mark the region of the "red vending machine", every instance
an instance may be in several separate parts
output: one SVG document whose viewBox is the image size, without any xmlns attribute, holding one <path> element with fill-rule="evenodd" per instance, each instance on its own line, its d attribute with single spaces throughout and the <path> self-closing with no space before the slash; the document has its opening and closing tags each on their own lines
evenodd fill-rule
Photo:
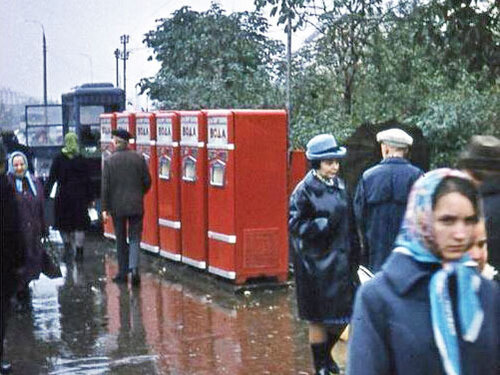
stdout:
<svg viewBox="0 0 500 375">
<path fill-rule="evenodd" d="M 99 115 L 100 121 L 100 135 L 101 151 L 102 165 L 105 160 L 111 156 L 114 150 L 114 146 L 112 142 L 112 130 L 116 130 L 116 115 L 113 113 L 107 113 Z M 103 233 L 106 238 L 115 239 L 114 230 L 112 220 L 107 220 L 103 225 Z"/>
<path fill-rule="evenodd" d="M 146 160 L 151 178 L 151 187 L 144 199 L 144 210 L 142 238 L 140 246 L 145 250 L 158 254 L 159 248 L 158 217 L 158 207 L 157 202 L 158 198 L 157 169 L 156 131 L 156 120 L 154 114 L 141 112 L 135 114 L 136 132 L 136 143 L 135 141 L 136 151 Z"/>
<path fill-rule="evenodd" d="M 124 129 L 130 133 L 132 137 L 129 141 L 130 145 L 129 146 L 130 148 L 135 150 L 136 123 L 135 122 L 135 113 L 125 111 L 123 112 L 116 113 L 116 129 Z"/>
<path fill-rule="evenodd" d="M 251 277 L 268 276 L 276 277 L 281 281 L 286 281 L 288 274 L 288 233 L 287 229 L 288 207 L 287 182 L 287 118 L 285 110 L 244 110 L 222 111 L 207 111 L 208 139 L 207 143 L 208 161 L 208 216 L 209 272 L 233 280 L 239 285 Z"/>
<path fill-rule="evenodd" d="M 157 136 L 156 134 L 157 144 L 158 167 L 156 172 L 158 183 L 158 217 L 159 231 L 160 255 L 169 259 L 176 261 L 181 261 L 181 219 L 180 190 L 180 162 L 179 145 L 180 135 L 179 116 L 173 112 L 156 112 L 156 116 Z"/>
<path fill-rule="evenodd" d="M 182 231 L 181 235 L 182 251 L 181 261 L 187 264 L 205 270 L 207 263 L 207 200 L 206 169 L 206 115 L 200 111 L 182 111 L 178 113 L 180 117 L 181 137 L 180 143 L 181 149 L 181 213 Z"/>
</svg>

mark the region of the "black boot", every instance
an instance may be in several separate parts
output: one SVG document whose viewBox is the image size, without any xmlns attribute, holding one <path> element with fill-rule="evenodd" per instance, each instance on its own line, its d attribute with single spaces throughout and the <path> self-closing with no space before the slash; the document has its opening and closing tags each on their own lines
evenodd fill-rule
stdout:
<svg viewBox="0 0 500 375">
<path fill-rule="evenodd" d="M 311 344 L 311 348 L 313 356 L 313 360 L 315 369 L 315 375 L 328 375 L 329 373 L 327 367 L 327 357 L 328 345 L 326 342 L 324 343 Z"/>
<path fill-rule="evenodd" d="M 73 254 L 72 253 L 72 247 L 70 243 L 64 243 L 64 247 L 62 259 L 65 263 L 71 263 Z"/>
<path fill-rule="evenodd" d="M 0 369 L 0 373 L 3 374 L 7 374 L 11 372 L 12 371 L 12 367 L 10 363 L 11 362 L 9 362 L 5 360 L 1 360 Z"/>
<path fill-rule="evenodd" d="M 346 328 L 347 324 L 342 324 L 340 325 L 335 325 L 331 332 L 327 332 L 327 351 L 326 366 L 330 374 L 340 374 L 340 369 L 338 365 L 331 355 L 331 351 L 340 338 L 341 335 L 345 328 Z"/>
<path fill-rule="evenodd" d="M 77 247 L 76 250 L 76 254 L 75 259 L 78 263 L 79 262 L 83 261 L 83 247 Z"/>
<path fill-rule="evenodd" d="M 140 278 L 139 269 L 137 268 L 133 268 L 131 272 L 131 282 L 133 286 L 137 286 L 140 285 L 141 280 Z"/>
</svg>

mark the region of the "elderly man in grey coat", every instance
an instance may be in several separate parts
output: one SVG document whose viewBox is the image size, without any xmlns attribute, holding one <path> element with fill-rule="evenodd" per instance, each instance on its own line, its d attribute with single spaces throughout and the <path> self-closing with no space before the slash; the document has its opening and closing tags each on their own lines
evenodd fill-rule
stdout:
<svg viewBox="0 0 500 375">
<path fill-rule="evenodd" d="M 132 285 L 139 285 L 140 281 L 139 266 L 139 256 L 144 209 L 143 199 L 151 185 L 151 178 L 144 158 L 134 151 L 128 148 L 128 142 L 132 135 L 125 130 L 119 129 L 112 132 L 116 152 L 104 162 L 102 174 L 101 199 L 103 220 L 106 221 L 111 213 L 116 237 L 119 272 L 112 280 L 117 283 L 126 283 L 129 270 L 132 276 Z M 129 244 L 127 246 L 127 223 Z"/>
</svg>

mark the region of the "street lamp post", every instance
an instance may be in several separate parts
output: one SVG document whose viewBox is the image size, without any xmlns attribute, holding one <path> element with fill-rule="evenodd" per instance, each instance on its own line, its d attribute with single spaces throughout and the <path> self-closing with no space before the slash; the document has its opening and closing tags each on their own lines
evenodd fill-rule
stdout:
<svg viewBox="0 0 500 375">
<path fill-rule="evenodd" d="M 123 45 L 123 57 L 122 55 L 123 61 L 123 85 L 125 104 L 125 108 L 127 103 L 126 96 L 126 61 L 128 58 L 128 53 L 126 50 L 126 45 L 128 44 L 129 40 L 129 35 L 125 34 L 121 36 L 120 35 L 120 40 Z"/>
<path fill-rule="evenodd" d="M 25 20 L 26 22 L 33 23 L 40 25 L 42 29 L 42 33 L 43 39 L 42 37 L 43 53 L 43 96 L 44 104 L 46 107 L 47 103 L 47 74 L 46 53 L 46 40 L 44 28 L 43 24 L 39 21 L 35 20 Z"/>
<path fill-rule="evenodd" d="M 120 51 L 117 47 L 117 49 L 115 49 L 114 53 L 116 60 L 116 86 L 118 89 L 119 85 L 119 63 L 120 55 Z"/>
</svg>

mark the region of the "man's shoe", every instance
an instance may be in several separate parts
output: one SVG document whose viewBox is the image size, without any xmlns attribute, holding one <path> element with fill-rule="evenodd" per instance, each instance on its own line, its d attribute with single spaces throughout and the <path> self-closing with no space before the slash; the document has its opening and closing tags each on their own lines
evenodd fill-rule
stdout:
<svg viewBox="0 0 500 375">
<path fill-rule="evenodd" d="M 3 374 L 7 374 L 11 372 L 12 371 L 12 367 L 10 362 L 3 360 L 1 362 L 0 369 L 0 373 Z"/>
<path fill-rule="evenodd" d="M 136 268 L 132 270 L 131 275 L 131 282 L 133 286 L 139 286 L 141 281 L 139 272 L 137 268 Z"/>
<path fill-rule="evenodd" d="M 118 284 L 127 283 L 127 275 L 123 275 L 117 274 L 112 280 L 113 282 Z"/>
</svg>

